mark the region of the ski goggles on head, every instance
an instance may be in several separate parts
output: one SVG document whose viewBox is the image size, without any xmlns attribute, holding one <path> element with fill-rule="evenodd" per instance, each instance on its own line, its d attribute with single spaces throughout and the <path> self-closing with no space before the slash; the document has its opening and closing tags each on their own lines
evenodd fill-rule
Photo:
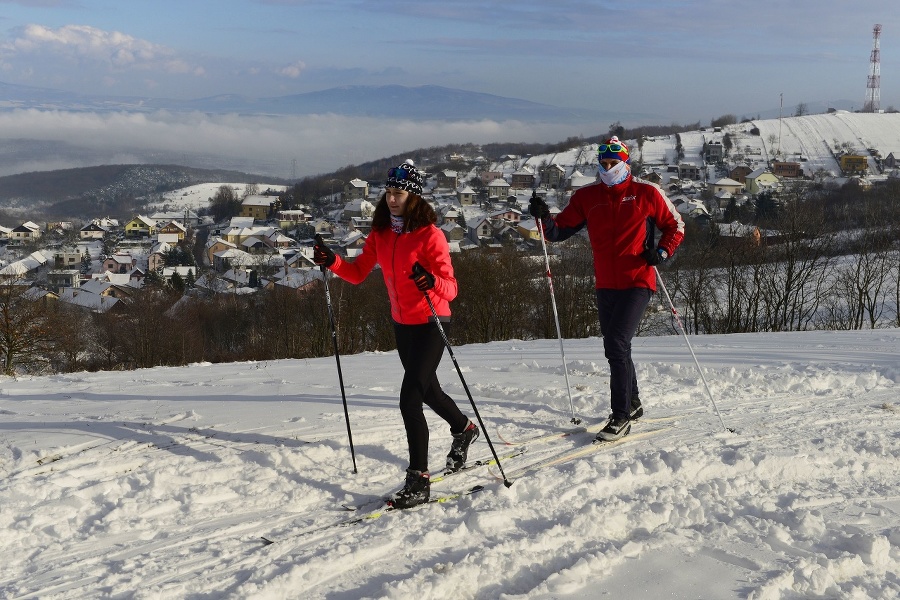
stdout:
<svg viewBox="0 0 900 600">
<path fill-rule="evenodd" d="M 389 170 L 387 175 L 388 179 L 403 180 L 407 180 L 410 176 L 410 171 L 408 170 L 397 167 L 394 167 Z"/>
<path fill-rule="evenodd" d="M 621 152 L 627 155 L 628 151 L 624 145 L 616 143 L 610 144 L 603 143 L 598 145 L 598 153 L 613 152 L 617 153 Z"/>
</svg>

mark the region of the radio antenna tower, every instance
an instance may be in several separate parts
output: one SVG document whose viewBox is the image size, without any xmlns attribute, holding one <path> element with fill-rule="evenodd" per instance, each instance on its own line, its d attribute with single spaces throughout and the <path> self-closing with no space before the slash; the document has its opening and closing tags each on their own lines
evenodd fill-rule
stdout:
<svg viewBox="0 0 900 600">
<path fill-rule="evenodd" d="M 882 28 L 881 24 L 876 24 L 873 29 L 873 48 L 870 57 L 870 70 L 867 82 L 867 89 L 866 100 L 862 112 L 874 113 L 880 111 L 880 57 L 879 40 Z"/>
</svg>

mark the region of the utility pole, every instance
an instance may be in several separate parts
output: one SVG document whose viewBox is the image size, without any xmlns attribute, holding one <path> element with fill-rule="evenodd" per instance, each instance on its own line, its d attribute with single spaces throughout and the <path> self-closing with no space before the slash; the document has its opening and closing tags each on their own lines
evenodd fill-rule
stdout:
<svg viewBox="0 0 900 600">
<path fill-rule="evenodd" d="M 783 105 L 783 93 L 780 93 L 780 101 L 779 124 L 778 149 L 776 153 L 776 160 L 781 155 L 782 141 L 781 143 L 782 127 Z"/>
</svg>

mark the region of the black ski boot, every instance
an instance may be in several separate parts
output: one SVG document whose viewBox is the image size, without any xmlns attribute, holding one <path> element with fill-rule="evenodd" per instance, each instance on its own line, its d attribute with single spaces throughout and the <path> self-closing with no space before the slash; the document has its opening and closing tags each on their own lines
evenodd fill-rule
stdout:
<svg viewBox="0 0 900 600">
<path fill-rule="evenodd" d="M 630 420 L 636 420 L 642 417 L 644 413 L 639 397 L 636 396 L 632 398 L 630 405 Z"/>
<path fill-rule="evenodd" d="M 600 431 L 596 437 L 596 441 L 614 441 L 623 437 L 629 433 L 631 428 L 631 423 L 629 417 L 619 417 L 611 416 L 606 426 Z"/>
<path fill-rule="evenodd" d="M 456 434 L 452 434 L 453 441 L 449 452 L 447 456 L 446 469 L 451 472 L 459 470 L 465 463 L 467 459 L 467 452 L 471 443 L 479 437 L 480 431 L 476 425 L 470 421 L 467 427 L 463 432 Z"/>
<path fill-rule="evenodd" d="M 405 486 L 392 497 L 387 503 L 396 509 L 404 509 L 428 502 L 430 495 L 430 480 L 429 473 L 407 468 Z"/>
</svg>

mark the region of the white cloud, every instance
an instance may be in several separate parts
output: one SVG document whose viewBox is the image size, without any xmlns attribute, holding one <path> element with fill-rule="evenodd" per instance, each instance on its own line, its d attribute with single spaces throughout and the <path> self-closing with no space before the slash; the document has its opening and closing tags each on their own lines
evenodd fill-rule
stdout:
<svg viewBox="0 0 900 600">
<path fill-rule="evenodd" d="M 66 25 L 56 29 L 36 24 L 30 24 L 16 30 L 12 36 L 0 48 L 8 61 L 12 57 L 54 56 L 72 61 L 98 63 L 113 69 L 150 69 L 173 73 L 189 73 L 195 70 L 187 61 L 176 56 L 175 50 L 116 31 L 108 31 L 85 25 Z"/>
<path fill-rule="evenodd" d="M 306 64 L 301 61 L 297 61 L 289 65 L 285 66 L 278 70 L 278 73 L 284 76 L 294 79 L 300 76 L 300 75 L 306 68 Z"/>
<path fill-rule="evenodd" d="M 4 137 L 60 142 L 106 155 L 130 153 L 153 158 L 154 162 L 180 162 L 187 158 L 189 165 L 234 168 L 282 177 L 290 177 L 296 159 L 298 176 L 329 172 L 348 164 L 358 164 L 397 153 L 449 143 L 466 143 L 558 141 L 581 132 L 577 125 L 532 124 L 515 121 L 425 122 L 377 118 L 361 118 L 336 115 L 280 116 L 210 115 L 199 113 L 75 113 L 33 110 L 0 111 L 0 129 Z M 0 165 L 3 175 L 22 171 L 15 164 Z M 205 164 L 196 163 L 202 157 Z"/>
</svg>

